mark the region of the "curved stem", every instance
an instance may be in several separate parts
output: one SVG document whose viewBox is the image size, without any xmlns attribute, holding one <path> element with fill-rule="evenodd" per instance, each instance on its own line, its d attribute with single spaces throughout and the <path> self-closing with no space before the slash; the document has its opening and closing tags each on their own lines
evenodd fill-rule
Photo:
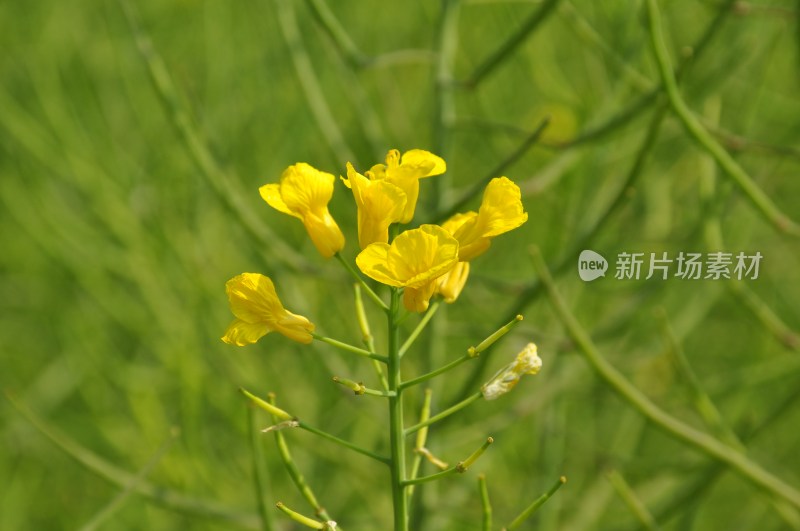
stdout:
<svg viewBox="0 0 800 531">
<path fill-rule="evenodd" d="M 534 247 L 533 254 L 534 266 L 546 290 L 552 306 L 560 320 L 586 360 L 604 382 L 622 398 L 657 427 L 677 439 L 690 445 L 711 457 L 729 466 L 743 478 L 777 497 L 784 499 L 796 507 L 800 507 L 800 491 L 778 478 L 744 455 L 713 437 L 690 426 L 669 414 L 655 404 L 630 382 L 613 366 L 604 358 L 586 332 L 569 309 L 556 288 L 552 278 L 538 250 Z"/>
<path fill-rule="evenodd" d="M 684 102 L 675 79 L 664 40 L 659 9 L 655 0 L 647 0 L 647 9 L 651 44 L 665 90 L 671 107 L 689 135 L 712 156 L 725 173 L 741 190 L 766 220 L 781 232 L 794 236 L 800 236 L 800 226 L 779 209 L 772 200 L 752 179 L 723 147 L 719 145 L 698 120 Z"/>
</svg>

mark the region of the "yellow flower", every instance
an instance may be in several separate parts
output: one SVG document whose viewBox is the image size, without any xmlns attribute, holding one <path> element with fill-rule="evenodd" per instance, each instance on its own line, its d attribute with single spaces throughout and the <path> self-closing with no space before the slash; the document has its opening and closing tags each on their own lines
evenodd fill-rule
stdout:
<svg viewBox="0 0 800 531">
<path fill-rule="evenodd" d="M 445 223 L 445 227 L 451 229 L 453 235 L 459 242 L 459 261 L 470 261 L 487 250 L 491 244 L 491 238 L 517 228 L 527 221 L 529 215 L 524 212 L 519 187 L 506 177 L 492 179 L 485 189 L 481 205 L 478 212 L 468 212 L 464 214 L 458 214 Z"/>
<path fill-rule="evenodd" d="M 406 152 L 401 156 L 399 151 L 395 149 L 389 151 L 386 158 L 386 164 L 377 164 L 370 169 L 369 173 L 373 179 L 387 181 L 403 190 L 407 197 L 407 202 L 399 222 L 404 223 L 410 222 L 413 217 L 419 193 L 419 179 L 442 174 L 446 171 L 446 164 L 443 159 L 425 150 L 413 149 Z"/>
<path fill-rule="evenodd" d="M 435 225 L 422 225 L 420 228 L 403 232 L 394 239 L 391 245 L 384 243 L 372 243 L 356 257 L 356 262 L 363 273 L 377 281 L 392 286 L 405 288 L 403 302 L 408 311 L 422 312 L 428 308 L 430 298 L 434 292 L 436 279 L 451 270 L 458 262 L 458 241 L 444 229 Z"/>
<path fill-rule="evenodd" d="M 542 360 L 538 357 L 537 346 L 533 343 L 528 343 L 517 356 L 515 361 L 501 370 L 487 383 L 481 388 L 481 392 L 486 400 L 493 400 L 513 389 L 519 381 L 522 376 L 527 374 L 534 375 L 538 373 L 542 366 Z"/>
<path fill-rule="evenodd" d="M 406 194 L 398 187 L 385 180 L 371 180 L 355 171 L 352 164 L 347 162 L 347 179 L 340 177 L 345 185 L 352 190 L 358 210 L 358 226 L 359 244 L 362 249 L 375 242 L 388 243 L 388 227 L 393 223 L 398 222 L 406 206 Z"/>
<path fill-rule="evenodd" d="M 446 303 L 453 303 L 458 298 L 468 278 L 470 269 L 468 262 L 460 261 L 453 269 L 438 279 L 436 283 L 435 293 L 443 296 Z M 453 234 L 457 231 L 459 227 L 476 215 L 473 211 L 466 214 L 456 214 L 442 224 L 442 228 Z"/>
<path fill-rule="evenodd" d="M 327 206 L 332 196 L 335 177 L 331 174 L 318 170 L 306 163 L 297 163 L 284 171 L 278 184 L 268 184 L 259 188 L 260 195 L 270 206 L 283 213 L 296 217 L 302 221 L 312 241 L 322 256 L 329 258 L 344 247 L 344 236 L 328 210 Z"/>
<path fill-rule="evenodd" d="M 276 331 L 292 340 L 307 344 L 313 340 L 311 333 L 315 327 L 307 318 L 288 311 L 284 308 L 277 295 L 271 279 L 258 273 L 243 273 L 229 280 L 226 284 L 226 290 L 232 312 L 236 318 L 229 326 L 221 339 L 227 343 L 239 346 L 254 343 L 269 332 Z"/>
<path fill-rule="evenodd" d="M 453 303 L 459 296 L 469 276 L 470 266 L 469 262 L 458 262 L 449 272 L 437 279 L 435 287 L 435 293 L 441 295 L 446 303 Z"/>
</svg>

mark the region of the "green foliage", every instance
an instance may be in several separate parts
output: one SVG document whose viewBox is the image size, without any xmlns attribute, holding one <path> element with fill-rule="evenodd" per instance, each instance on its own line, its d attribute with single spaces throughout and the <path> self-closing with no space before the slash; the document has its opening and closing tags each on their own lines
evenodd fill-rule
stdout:
<svg viewBox="0 0 800 531">
<path fill-rule="evenodd" d="M 123 2 L 0 2 L 0 387 L 42 419 L 49 438 L 8 401 L 2 401 L 0 529 L 62 529 L 94 523 L 110 529 L 218 529 L 259 527 L 247 405 L 237 388 L 276 393 L 278 405 L 317 428 L 385 454 L 384 401 L 357 395 L 330 380 L 336 374 L 379 388 L 371 366 L 321 343 L 302 347 L 274 334 L 246 349 L 224 345 L 219 339 L 230 319 L 224 282 L 244 270 L 269 274 L 289 309 L 310 317 L 322 334 L 361 344 L 350 278 L 336 263 L 320 259 L 299 223 L 266 207 L 256 190 L 297 160 L 340 175 L 347 157 L 361 170 L 381 160 L 388 148 L 431 150 L 448 160 L 448 174 L 424 182 L 418 219 L 433 218 L 498 169 L 519 183 L 530 219 L 520 230 L 494 240 L 492 252 L 473 262 L 472 277 L 457 303 L 443 306 L 404 359 L 404 376 L 422 375 L 456 359 L 519 312 L 526 319 L 487 353 L 432 382 L 432 415 L 472 394 L 527 342 L 536 341 L 545 367 L 496 402 L 479 402 L 429 429 L 428 449 L 451 464 L 473 452 L 490 433 L 495 443 L 469 471 L 485 474 L 495 525 L 508 524 L 563 474 L 570 480 L 532 519 L 540 529 L 632 529 L 654 520 L 663 529 L 783 529 L 799 523 L 798 513 L 696 450 L 647 423 L 584 363 L 539 286 L 527 247 L 539 246 L 563 298 L 604 356 L 656 404 L 690 425 L 746 448 L 748 457 L 792 486 L 800 484 L 796 401 L 800 375 L 800 255 L 797 237 L 775 229 L 738 181 L 730 178 L 666 106 L 643 2 L 502 2 L 498 1 L 338 2 L 276 0 L 257 3 L 137 1 L 131 29 Z M 800 219 L 800 93 L 797 2 L 719 2 L 662 1 L 662 27 L 681 98 L 710 135 L 783 214 Z M 386 528 L 392 517 L 387 474 L 371 461 L 297 429 L 283 432 L 297 465 L 330 515 L 348 530 Z M 612 268 L 604 279 L 585 284 L 577 277 L 577 252 L 592 248 L 610 259 L 620 252 L 759 251 L 764 256 L 758 281 L 614 280 Z M 458 475 L 415 487 L 412 529 L 480 529 L 482 517 L 474 475 Z M 265 512 L 278 500 L 309 515 L 268 434 L 263 436 Z M 330 209 L 348 237 L 347 258 L 356 254 L 355 216 L 348 191 L 339 183 Z M 407 426 L 416 423 L 424 395 L 408 392 Z M 380 345 L 386 333 L 371 301 L 365 300 Z M 548 116 L 551 121 L 532 145 L 507 162 Z M 422 477 L 436 471 L 423 460 Z M 277 514 L 276 529 L 290 528 Z"/>
</svg>

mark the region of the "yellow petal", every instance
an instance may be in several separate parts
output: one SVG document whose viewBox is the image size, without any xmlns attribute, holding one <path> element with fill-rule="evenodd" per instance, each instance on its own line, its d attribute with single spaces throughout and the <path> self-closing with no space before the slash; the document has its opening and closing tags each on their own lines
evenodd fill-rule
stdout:
<svg viewBox="0 0 800 531">
<path fill-rule="evenodd" d="M 482 202 L 477 215 L 471 216 L 467 219 L 459 219 L 460 225 L 455 229 L 454 236 L 458 239 L 460 246 L 460 261 L 466 261 L 472 260 L 487 250 L 491 244 L 490 239 L 518 227 L 527 221 L 528 215 L 523 210 L 520 191 L 517 185 L 505 177 L 494 178 L 485 189 Z"/>
<path fill-rule="evenodd" d="M 280 179 L 280 184 L 268 184 L 260 188 L 261 197 L 279 211 L 301 219 L 312 241 L 317 249 L 324 257 L 329 258 L 342 249 L 345 242 L 344 236 L 329 211 L 327 206 L 332 196 L 335 177 L 331 174 L 320 171 L 306 163 L 297 163 L 284 171 Z"/>
<path fill-rule="evenodd" d="M 371 180 L 355 171 L 348 161 L 347 166 L 348 179 L 341 178 L 345 184 L 352 189 L 358 210 L 358 222 L 359 244 L 362 249 L 375 242 L 388 243 L 388 229 L 391 224 L 399 221 L 406 204 L 406 196 L 401 189 L 386 181 L 380 180 Z"/>
<path fill-rule="evenodd" d="M 306 163 L 298 163 L 285 170 L 280 179 L 280 195 L 287 207 L 293 212 L 303 215 L 307 213 L 325 209 L 332 196 L 335 178 L 332 174 L 320 171 Z"/>
<path fill-rule="evenodd" d="M 356 264 L 363 273 L 373 279 L 384 284 L 396 287 L 403 287 L 402 281 L 397 278 L 395 272 L 388 268 L 388 260 L 387 258 L 390 247 L 387 243 L 373 243 L 364 249 L 356 258 Z"/>
<path fill-rule="evenodd" d="M 221 340 L 226 343 L 238 346 L 243 346 L 257 342 L 262 337 L 271 331 L 269 327 L 264 323 L 248 323 L 239 319 L 235 319 L 229 326 Z"/>
<path fill-rule="evenodd" d="M 287 311 L 276 324 L 275 330 L 292 340 L 302 343 L 307 344 L 313 342 L 313 337 L 310 333 L 314 331 L 315 327 L 306 317 Z"/>
<path fill-rule="evenodd" d="M 435 282 L 429 282 L 419 288 L 406 287 L 403 294 L 403 303 L 408 311 L 417 312 L 423 312 L 427 310 L 429 306 L 429 301 L 435 290 Z"/>
<path fill-rule="evenodd" d="M 345 242 L 344 235 L 330 214 L 326 207 L 321 213 L 309 213 L 303 219 L 304 225 L 312 241 L 320 254 L 325 258 L 329 258 L 343 249 Z"/>
<path fill-rule="evenodd" d="M 255 273 L 243 273 L 231 279 L 225 284 L 231 309 L 236 318 L 228 328 L 222 338 L 224 342 L 240 346 L 253 343 L 271 331 L 276 331 L 295 341 L 309 343 L 312 339 L 310 332 L 314 330 L 314 325 L 306 318 L 288 311 L 284 308 L 277 295 L 272 280 L 263 275 Z"/>
<path fill-rule="evenodd" d="M 399 221 L 404 224 L 410 222 L 413 218 L 419 194 L 419 179 L 440 174 L 446 170 L 446 165 L 443 159 L 425 150 L 413 149 L 406 152 L 401 156 L 398 150 L 394 149 L 387 152 L 386 165 L 380 164 L 374 166 L 369 170 L 373 180 L 385 180 L 399 187 L 406 194 L 407 200 L 406 206 Z"/>
<path fill-rule="evenodd" d="M 301 215 L 291 210 L 284 202 L 280 194 L 280 184 L 267 184 L 260 187 L 259 190 L 261 197 L 271 206 L 280 212 L 286 214 L 302 219 Z"/>
<path fill-rule="evenodd" d="M 444 275 L 438 278 L 436 282 L 436 293 L 441 295 L 446 303 L 453 303 L 459 296 L 468 278 L 470 269 L 469 262 L 461 261 L 454 268 Z"/>
<path fill-rule="evenodd" d="M 454 267 L 458 260 L 458 241 L 446 231 L 437 225 L 422 225 L 417 229 L 409 230 L 402 233 L 395 238 L 387 254 L 388 269 L 394 272 L 397 278 L 402 280 L 404 286 L 418 288 L 442 275 Z"/>
<path fill-rule="evenodd" d="M 478 215 L 482 220 L 482 224 L 485 228 L 483 233 L 484 237 L 493 237 L 517 228 L 527 221 L 528 215 L 523 210 L 520 190 L 518 186 L 506 177 L 492 179 L 485 189 L 482 202 Z"/>
<path fill-rule="evenodd" d="M 467 222 L 473 219 L 477 216 L 477 213 L 473 211 L 469 211 L 465 213 L 458 213 L 454 215 L 442 224 L 441 226 L 451 234 L 455 234 L 461 226 L 462 226 Z"/>
<path fill-rule="evenodd" d="M 226 284 L 226 291 L 231 309 L 235 317 L 247 323 L 254 323 L 274 320 L 285 310 L 277 296 L 273 283 L 268 277 L 257 273 L 243 273 L 231 279 Z"/>
<path fill-rule="evenodd" d="M 446 170 L 446 164 L 443 159 L 427 151 L 419 149 L 411 149 L 403 154 L 401 160 L 401 167 L 406 167 L 413 168 L 420 173 L 419 178 L 428 177 L 443 174 Z"/>
</svg>

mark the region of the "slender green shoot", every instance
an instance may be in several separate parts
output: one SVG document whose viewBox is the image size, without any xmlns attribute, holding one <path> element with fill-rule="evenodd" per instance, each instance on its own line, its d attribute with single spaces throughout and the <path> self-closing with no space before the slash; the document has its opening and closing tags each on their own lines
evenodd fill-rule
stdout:
<svg viewBox="0 0 800 531">
<path fill-rule="evenodd" d="M 308 517 L 297 512 L 289 508 L 281 502 L 277 502 L 276 507 L 294 521 L 311 529 L 326 530 L 335 529 L 335 522 L 333 525 L 327 522 L 321 522 Z"/>
<path fill-rule="evenodd" d="M 407 351 L 425 328 L 440 306 L 441 302 L 437 300 L 431 304 L 423 317 L 415 328 L 400 348 L 399 351 L 399 356 L 402 358 Z"/>
<path fill-rule="evenodd" d="M 561 486 L 566 483 L 567 479 L 563 476 L 561 476 L 548 491 L 538 498 L 518 516 L 507 526 L 503 528 L 503 531 L 511 531 L 517 529 L 537 511 L 546 501 L 550 499 Z"/>
<path fill-rule="evenodd" d="M 374 337 L 371 332 L 371 328 L 366 313 L 361 292 L 361 283 L 354 284 L 355 304 L 357 318 L 361 332 L 363 342 L 369 352 L 376 352 Z M 372 365 L 384 391 L 388 391 L 388 382 L 383 367 L 378 360 L 372 360 Z"/>
<path fill-rule="evenodd" d="M 608 480 L 622 500 L 641 525 L 643 529 L 650 531 L 655 531 L 658 527 L 656 520 L 622 475 L 616 470 L 611 470 L 607 475 Z"/>
<path fill-rule="evenodd" d="M 367 388 L 363 383 L 344 378 L 342 377 L 334 376 L 333 381 L 350 389 L 354 392 L 355 395 L 367 395 L 383 397 L 392 397 L 396 396 L 396 393 L 392 391 L 383 391 Z"/>
<path fill-rule="evenodd" d="M 311 334 L 314 339 L 328 344 L 344 351 L 385 363 L 387 362 L 387 357 L 366 350 L 335 339 L 320 335 L 313 332 Z"/>
<path fill-rule="evenodd" d="M 368 296 L 382 309 L 388 312 L 389 308 L 386 304 L 372 289 L 364 280 L 358 272 L 342 257 L 340 253 L 336 253 L 335 256 L 339 262 L 363 288 Z"/>
<path fill-rule="evenodd" d="M 469 468 L 485 451 L 494 441 L 492 437 L 488 437 L 486 441 L 474 452 L 466 459 L 443 471 L 426 476 L 405 480 L 402 484 L 409 486 L 438 480 L 451 475 L 465 473 Z"/>
<path fill-rule="evenodd" d="M 482 531 L 492 531 L 492 519 L 493 513 L 489 495 L 487 483 L 485 474 L 478 474 L 478 484 L 482 510 Z"/>
<path fill-rule="evenodd" d="M 418 423 L 406 429 L 404 433 L 406 436 L 414 433 L 421 429 L 431 425 L 463 409 L 482 397 L 482 393 L 479 391 L 456 404 L 423 422 Z"/>
<path fill-rule="evenodd" d="M 670 105 L 686 131 L 698 144 L 712 156 L 723 171 L 740 189 L 764 218 L 779 231 L 792 236 L 800 237 L 800 226 L 780 210 L 771 199 L 753 180 L 747 173 L 699 122 L 683 100 L 673 73 L 663 33 L 660 11 L 655 0 L 646 0 L 651 45 Z"/>
<path fill-rule="evenodd" d="M 414 446 L 415 454 L 409 476 L 409 479 L 414 479 L 418 477 L 422 462 L 424 456 L 422 450 L 426 448 L 428 429 L 424 428 L 417 432 L 415 447 Z M 430 417 L 432 394 L 432 389 L 426 389 L 424 395 L 423 403 L 420 414 L 420 422 L 426 422 Z M 407 489 L 407 495 L 410 501 L 414 491 L 414 486 L 410 485 Z"/>
<path fill-rule="evenodd" d="M 538 249 L 532 248 L 534 266 L 546 290 L 552 306 L 585 359 L 603 381 L 622 398 L 659 428 L 668 434 L 729 466 L 743 478 L 755 485 L 777 496 L 785 499 L 796 507 L 800 507 L 800 491 L 791 486 L 766 470 L 743 454 L 731 448 L 717 439 L 692 427 L 670 415 L 656 405 L 628 380 L 602 356 L 587 333 L 580 325 L 558 292 Z"/>
<path fill-rule="evenodd" d="M 294 461 L 283 434 L 280 430 L 274 430 L 274 436 L 279 455 L 293 483 L 303 497 L 314 510 L 316 515 L 325 520 L 330 520 L 330 517 L 318 500 Z M 270 404 L 274 406 L 275 398 L 275 394 L 271 393 L 268 398 Z M 277 422 L 279 419 L 273 415 L 273 422 Z"/>
</svg>

